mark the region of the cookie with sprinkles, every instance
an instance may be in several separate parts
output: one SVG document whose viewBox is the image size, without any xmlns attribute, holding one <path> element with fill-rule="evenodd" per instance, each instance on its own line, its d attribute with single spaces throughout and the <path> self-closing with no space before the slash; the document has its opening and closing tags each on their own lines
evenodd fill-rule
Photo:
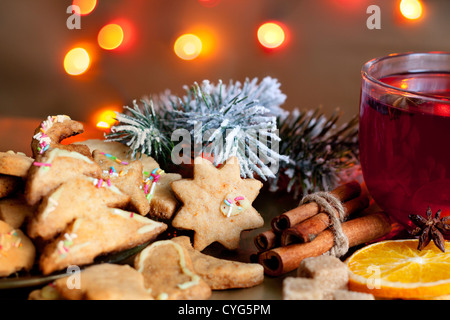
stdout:
<svg viewBox="0 0 450 320">
<path fill-rule="evenodd" d="M 122 160 L 108 153 L 103 152 L 99 150 L 94 150 L 93 155 L 94 159 L 102 169 L 102 175 L 101 179 L 109 185 L 115 186 L 124 193 L 130 196 L 130 210 L 136 211 L 140 214 L 145 216 L 149 212 L 150 206 L 147 196 L 143 191 L 143 167 L 141 161 L 131 161 L 131 162 Z"/>
<path fill-rule="evenodd" d="M 104 207 L 117 208 L 123 208 L 129 203 L 130 197 L 122 192 L 116 187 L 108 184 L 97 179 L 81 176 L 64 183 L 52 192 L 44 197 L 41 203 L 27 225 L 27 234 L 33 239 L 39 237 L 44 240 L 51 240 L 65 229 L 70 223 L 79 218 L 84 218 L 95 217 L 98 211 Z"/>
<path fill-rule="evenodd" d="M 151 157 L 144 154 L 138 159 L 142 164 L 143 168 L 141 189 L 150 204 L 149 207 L 148 216 L 154 218 L 168 220 L 172 218 L 179 206 L 179 203 L 171 187 L 171 183 L 182 178 L 181 174 L 166 172 L 160 168 L 160 165 Z M 89 147 L 92 152 L 96 150 L 112 156 L 126 162 L 133 161 L 129 158 L 130 152 L 130 148 L 122 143 L 106 141 L 97 139 L 91 139 L 79 143 L 84 144 Z M 112 169 L 107 167 L 105 168 L 108 172 Z M 117 172 L 116 166 L 113 166 L 115 171 Z M 156 176 L 157 180 L 155 181 Z"/>
<path fill-rule="evenodd" d="M 182 178 L 181 174 L 173 173 L 167 173 L 163 170 L 159 168 L 155 168 L 148 172 L 144 170 L 144 184 L 147 184 L 148 191 L 147 196 L 150 202 L 150 209 L 149 216 L 154 218 L 165 219 L 167 220 L 172 218 L 179 206 L 178 202 L 171 187 L 171 183 Z M 145 193 L 145 186 L 144 191 Z"/>
<path fill-rule="evenodd" d="M 184 179 L 172 182 L 173 191 L 182 203 L 182 207 L 176 214 L 171 224 L 176 228 L 194 230 L 194 248 L 200 251 L 212 243 L 217 241 L 228 249 L 235 249 L 239 247 L 240 235 L 243 230 L 255 229 L 263 226 L 264 221 L 260 214 L 253 208 L 252 203 L 256 198 L 262 186 L 261 182 L 255 179 L 241 179 L 239 162 L 236 157 L 231 157 L 221 166 L 217 168 L 208 160 L 198 157 L 194 161 L 194 168 L 193 179 Z"/>
<path fill-rule="evenodd" d="M 33 163 L 29 171 L 25 186 L 25 196 L 26 200 L 29 205 L 35 205 L 39 203 L 43 197 L 51 192 L 63 183 L 69 180 L 83 175 L 95 178 L 101 178 L 102 171 L 100 167 L 93 159 L 75 151 L 69 151 L 64 149 L 54 148 L 37 157 Z"/>
<path fill-rule="evenodd" d="M 57 148 L 80 153 L 87 157 L 91 157 L 91 153 L 88 147 L 80 144 L 71 144 L 65 145 L 60 143 L 65 139 L 80 134 L 84 132 L 84 127 L 82 123 L 71 119 L 69 116 L 63 115 L 57 115 L 55 116 L 48 116 L 46 120 L 42 121 L 38 127 L 35 130 L 31 144 L 32 153 L 34 158 L 45 153 L 46 151 Z"/>
<path fill-rule="evenodd" d="M 33 266 L 35 260 L 36 252 L 35 246 L 29 238 L 19 229 L 15 229 L 5 222 L 0 220 L 0 277 L 8 276 L 16 272 L 23 270 L 29 271 Z"/>
<path fill-rule="evenodd" d="M 167 229 L 167 225 L 150 219 L 134 213 L 115 208 L 109 208 L 105 206 L 101 206 L 94 214 L 87 218 L 77 218 L 62 231 L 60 235 L 52 240 L 45 246 L 39 259 L 39 266 L 45 276 L 55 271 L 64 269 L 71 265 L 76 265 L 80 266 L 92 264 L 95 258 L 101 255 L 133 248 L 137 246 L 153 240 L 161 233 Z"/>
</svg>

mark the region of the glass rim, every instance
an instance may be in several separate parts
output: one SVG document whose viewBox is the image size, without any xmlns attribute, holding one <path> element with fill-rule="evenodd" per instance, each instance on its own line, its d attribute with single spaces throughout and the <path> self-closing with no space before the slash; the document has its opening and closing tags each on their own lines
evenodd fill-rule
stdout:
<svg viewBox="0 0 450 320">
<path fill-rule="evenodd" d="M 421 97 L 429 99 L 437 100 L 441 102 L 445 102 L 442 96 L 437 95 L 418 92 L 413 91 L 390 85 L 383 82 L 378 79 L 370 74 L 370 68 L 376 64 L 382 61 L 390 59 L 395 58 L 410 56 L 417 56 L 424 55 L 428 56 L 433 55 L 439 55 L 448 56 L 450 62 L 450 52 L 442 51 L 432 51 L 428 52 L 413 52 L 395 53 L 389 54 L 385 56 L 375 58 L 368 61 L 362 66 L 361 73 L 362 77 L 367 80 L 379 86 L 393 90 L 397 91 L 406 95 L 413 96 Z"/>
</svg>

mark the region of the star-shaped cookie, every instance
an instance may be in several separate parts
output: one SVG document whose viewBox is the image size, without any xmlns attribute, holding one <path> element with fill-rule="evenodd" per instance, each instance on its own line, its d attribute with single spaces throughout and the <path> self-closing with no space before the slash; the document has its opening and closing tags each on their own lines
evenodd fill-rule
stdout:
<svg viewBox="0 0 450 320">
<path fill-rule="evenodd" d="M 183 204 L 171 223 L 175 228 L 191 230 L 195 230 L 194 239 L 194 248 L 201 251 L 216 240 L 228 249 L 235 249 L 239 248 L 240 235 L 242 231 L 262 227 L 264 223 L 263 217 L 250 205 L 256 198 L 262 186 L 261 182 L 255 179 L 242 179 L 240 175 L 240 167 L 237 157 L 231 157 L 221 166 L 217 168 L 208 160 L 198 157 L 194 161 L 194 179 L 183 179 L 172 182 L 172 188 L 175 194 Z"/>
</svg>

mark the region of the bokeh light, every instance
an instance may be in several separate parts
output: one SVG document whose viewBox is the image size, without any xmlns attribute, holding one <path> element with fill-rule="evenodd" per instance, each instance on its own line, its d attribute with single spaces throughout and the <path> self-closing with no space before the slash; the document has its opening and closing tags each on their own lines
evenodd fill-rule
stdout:
<svg viewBox="0 0 450 320">
<path fill-rule="evenodd" d="M 258 30 L 257 33 L 258 40 L 263 47 L 271 49 L 277 48 L 281 46 L 285 40 L 285 33 L 283 29 L 279 23 L 273 22 L 268 22 L 261 25 Z"/>
<path fill-rule="evenodd" d="M 124 38 L 124 34 L 123 30 L 120 25 L 112 23 L 106 25 L 99 31 L 98 36 L 98 43 L 100 47 L 106 50 L 113 50 L 119 47 L 122 43 Z"/>
<path fill-rule="evenodd" d="M 73 0 L 72 4 L 78 6 L 80 9 L 80 15 L 87 15 L 91 13 L 95 8 L 97 4 L 97 0 Z"/>
<path fill-rule="evenodd" d="M 103 129 L 109 129 L 116 121 L 116 113 L 114 110 L 107 108 L 108 109 L 103 109 L 98 111 L 94 116 L 94 120 L 97 127 Z"/>
<path fill-rule="evenodd" d="M 420 18 L 422 15 L 423 10 L 422 9 L 422 4 L 417 0 L 402 0 L 400 4 L 400 11 L 403 16 L 408 19 L 413 20 Z"/>
<path fill-rule="evenodd" d="M 177 56 L 184 60 L 190 60 L 194 59 L 198 57 L 202 50 L 202 42 L 199 37 L 193 34 L 184 34 L 176 39 L 174 46 L 174 50 Z"/>
<path fill-rule="evenodd" d="M 83 74 L 89 68 L 90 64 L 90 58 L 89 54 L 86 49 L 78 47 L 70 50 L 66 55 L 64 59 L 64 68 L 67 73 L 74 76 Z"/>
</svg>

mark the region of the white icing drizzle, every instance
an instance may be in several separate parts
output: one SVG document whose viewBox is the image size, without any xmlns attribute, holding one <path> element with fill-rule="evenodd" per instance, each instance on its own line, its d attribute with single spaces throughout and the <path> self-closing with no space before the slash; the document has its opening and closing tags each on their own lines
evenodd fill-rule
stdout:
<svg viewBox="0 0 450 320">
<path fill-rule="evenodd" d="M 42 214 L 42 219 L 46 219 L 50 213 L 54 211 L 58 205 L 58 201 L 64 188 L 65 187 L 60 187 L 54 192 L 52 194 L 48 199 L 48 201 L 47 205 L 44 210 Z"/>
<path fill-rule="evenodd" d="M 181 290 L 184 290 L 199 283 L 200 277 L 187 268 L 186 263 L 184 252 L 182 246 L 170 240 L 160 240 L 162 241 L 155 242 L 149 246 L 141 252 L 138 264 L 138 271 L 142 273 L 144 269 L 144 262 L 147 256 L 151 249 L 157 246 L 168 244 L 172 245 L 176 249 L 178 254 L 180 258 L 179 263 L 181 269 L 184 274 L 191 278 L 191 280 L 177 285 Z M 157 298 L 164 294 L 166 293 L 161 293 Z"/>
<path fill-rule="evenodd" d="M 77 152 L 73 151 L 64 150 L 64 149 L 55 148 L 48 152 L 48 157 L 45 162 L 50 164 L 56 157 L 68 157 L 73 158 L 84 161 L 91 164 L 95 163 L 87 157 Z M 41 167 L 40 170 L 45 170 L 45 167 Z"/>
</svg>

